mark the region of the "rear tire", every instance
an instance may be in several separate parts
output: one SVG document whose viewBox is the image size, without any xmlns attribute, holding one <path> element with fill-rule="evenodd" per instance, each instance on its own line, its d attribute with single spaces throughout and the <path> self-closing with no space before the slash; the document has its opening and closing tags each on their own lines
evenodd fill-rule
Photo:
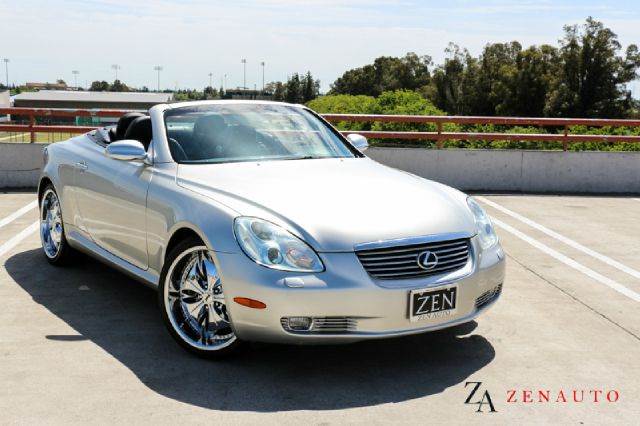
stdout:
<svg viewBox="0 0 640 426">
<path fill-rule="evenodd" d="M 208 358 L 218 358 L 229 355 L 241 345 L 235 333 L 226 306 L 221 280 L 216 266 L 207 247 L 199 239 L 189 238 L 176 245 L 167 256 L 160 278 L 158 297 L 162 319 L 169 332 L 179 345 L 198 356 Z"/>
<path fill-rule="evenodd" d="M 66 239 L 62 215 L 61 204 L 56 191 L 52 184 L 45 185 L 39 208 L 40 214 L 40 236 L 44 254 L 49 263 L 56 266 L 62 266 L 70 263 L 75 254 L 75 250 L 70 247 Z"/>
</svg>

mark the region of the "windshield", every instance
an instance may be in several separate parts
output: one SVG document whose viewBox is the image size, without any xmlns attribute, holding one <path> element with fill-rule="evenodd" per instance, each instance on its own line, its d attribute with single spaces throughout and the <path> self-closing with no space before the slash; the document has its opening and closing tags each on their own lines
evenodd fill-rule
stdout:
<svg viewBox="0 0 640 426">
<path fill-rule="evenodd" d="M 212 104 L 170 109 L 165 112 L 165 124 L 171 153 L 175 161 L 182 163 L 212 163 L 242 161 L 287 160 L 314 158 L 334 158 L 355 157 L 354 153 L 348 148 L 339 135 L 312 113 L 302 108 L 275 104 L 259 104 Z"/>
</svg>

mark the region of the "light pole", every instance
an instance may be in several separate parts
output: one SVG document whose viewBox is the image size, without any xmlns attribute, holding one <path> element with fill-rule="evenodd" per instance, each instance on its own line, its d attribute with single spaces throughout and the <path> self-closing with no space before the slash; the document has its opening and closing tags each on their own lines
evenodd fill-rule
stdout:
<svg viewBox="0 0 640 426">
<path fill-rule="evenodd" d="M 122 68 L 117 64 L 112 64 L 111 67 L 115 72 L 115 80 L 118 80 L 118 70 Z"/>
<path fill-rule="evenodd" d="M 3 60 L 5 64 L 6 83 L 7 90 L 9 90 L 9 79 L 8 66 L 9 60 L 8 58 L 4 58 Z"/>
<path fill-rule="evenodd" d="M 246 59 L 242 59 L 241 62 L 243 65 L 243 89 L 247 90 L 246 89 L 246 63 L 247 63 Z"/>
<path fill-rule="evenodd" d="M 209 87 L 212 87 L 212 79 L 213 73 L 210 72 L 208 75 L 209 77 Z"/>
<path fill-rule="evenodd" d="M 74 76 L 74 84 L 76 91 L 78 88 L 77 81 L 77 77 L 79 73 L 79 71 L 77 70 L 73 70 L 72 73 Z"/>
<path fill-rule="evenodd" d="M 227 74 L 224 74 L 224 83 L 223 87 L 226 92 L 227 86 Z"/>
<path fill-rule="evenodd" d="M 265 84 L 265 62 L 263 61 L 261 62 L 262 70 L 262 92 L 264 92 Z"/>
<path fill-rule="evenodd" d="M 154 70 L 157 71 L 157 91 L 160 92 L 160 73 L 163 69 L 163 67 L 158 65 L 156 66 L 154 66 Z"/>
</svg>

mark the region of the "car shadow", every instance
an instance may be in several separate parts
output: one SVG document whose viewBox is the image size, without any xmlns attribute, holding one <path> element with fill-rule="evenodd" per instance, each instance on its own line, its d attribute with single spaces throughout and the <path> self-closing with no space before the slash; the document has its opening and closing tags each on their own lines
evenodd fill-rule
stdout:
<svg viewBox="0 0 640 426">
<path fill-rule="evenodd" d="M 294 410 L 319 410 L 349 408 L 404 401 L 442 392 L 446 388 L 457 385 L 493 360 L 495 352 L 490 342 L 480 335 L 469 334 L 478 326 L 473 322 L 447 330 L 403 338 L 334 346 L 295 346 L 260 344 L 250 344 L 235 357 L 217 361 L 202 360 L 186 352 L 173 342 L 160 320 L 155 291 L 96 261 L 83 256 L 73 267 L 57 268 L 49 265 L 39 250 L 31 250 L 14 255 L 6 261 L 6 269 L 15 282 L 31 295 L 33 299 L 76 330 L 80 335 L 50 335 L 45 338 L 69 344 L 85 339 L 91 340 L 126 366 L 150 389 L 164 396 L 189 404 L 219 410 L 268 412 Z"/>
</svg>

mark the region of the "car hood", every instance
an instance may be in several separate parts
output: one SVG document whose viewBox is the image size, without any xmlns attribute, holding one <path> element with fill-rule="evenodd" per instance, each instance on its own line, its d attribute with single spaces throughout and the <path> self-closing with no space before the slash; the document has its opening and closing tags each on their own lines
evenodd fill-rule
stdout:
<svg viewBox="0 0 640 426">
<path fill-rule="evenodd" d="M 466 205 L 465 195 L 449 187 L 380 164 L 368 158 L 350 158 L 346 159 L 314 159 L 302 160 L 179 165 L 177 173 L 177 184 L 211 198 L 232 208 L 240 215 L 260 217 L 286 227 L 319 251 L 353 251 L 355 244 L 445 233 L 461 233 L 475 234 L 474 218 Z"/>
</svg>

